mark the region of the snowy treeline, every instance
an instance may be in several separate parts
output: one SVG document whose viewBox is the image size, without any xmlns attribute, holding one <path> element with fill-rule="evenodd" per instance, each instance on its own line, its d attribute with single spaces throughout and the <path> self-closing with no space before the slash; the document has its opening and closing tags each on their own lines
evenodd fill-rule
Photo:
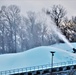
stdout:
<svg viewBox="0 0 76 75">
<path fill-rule="evenodd" d="M 67 19 L 63 19 L 65 16 L 65 11 L 62 6 L 58 5 L 60 6 L 56 5 L 58 6 L 54 5 L 52 8 L 52 12 L 50 9 L 50 12 L 48 8 L 48 10 L 44 10 L 40 12 L 37 13 L 30 11 L 24 14 L 28 15 L 26 17 L 25 15 L 23 16 L 21 15 L 19 7 L 15 5 L 12 5 L 8 6 L 2 6 L 0 12 L 0 53 L 11 53 L 27 50 L 31 48 L 32 48 L 44 45 L 48 45 L 53 44 L 60 41 L 60 40 L 56 34 L 56 33 L 53 32 L 53 27 L 51 26 L 56 25 L 62 30 L 63 34 L 65 33 L 69 33 L 70 32 L 73 33 L 71 32 L 75 33 L 76 31 L 75 26 L 76 28 L 76 17 L 73 17 L 71 21 L 70 21 Z M 70 26 L 66 24 L 69 24 L 69 21 L 72 26 L 71 27 L 67 29 L 67 27 L 68 27 Z M 67 31 L 69 30 L 69 32 Z M 70 31 L 71 30 L 73 31 Z"/>
</svg>

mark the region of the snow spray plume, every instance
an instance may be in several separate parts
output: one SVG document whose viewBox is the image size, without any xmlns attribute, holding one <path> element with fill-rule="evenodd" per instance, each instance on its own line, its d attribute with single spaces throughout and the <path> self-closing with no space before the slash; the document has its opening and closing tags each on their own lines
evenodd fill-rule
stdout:
<svg viewBox="0 0 76 75">
<path fill-rule="evenodd" d="M 41 12 L 38 19 L 43 23 L 46 25 L 47 25 L 48 31 L 47 31 L 49 35 L 52 31 L 53 33 L 51 34 L 56 34 L 54 35 L 58 36 L 58 38 L 62 40 L 66 43 L 73 49 L 74 49 L 72 45 L 71 44 L 61 32 L 60 30 L 56 25 L 51 19 L 49 16 L 48 16 L 43 12 Z M 41 16 L 41 17 L 40 18 L 40 16 Z"/>
</svg>

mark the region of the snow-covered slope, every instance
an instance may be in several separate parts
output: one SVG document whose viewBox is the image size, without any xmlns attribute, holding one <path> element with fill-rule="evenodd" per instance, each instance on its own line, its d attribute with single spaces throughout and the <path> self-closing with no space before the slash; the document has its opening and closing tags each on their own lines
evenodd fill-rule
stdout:
<svg viewBox="0 0 76 75">
<path fill-rule="evenodd" d="M 8 54 L 0 55 L 0 71 L 2 71 L 14 69 L 26 67 L 38 66 L 39 65 L 50 64 L 51 62 L 51 55 L 50 51 L 55 51 L 54 59 L 54 63 L 67 62 L 72 60 L 76 60 L 76 54 L 75 54 L 71 52 L 69 52 L 73 50 L 68 46 L 65 44 L 55 44 L 57 45 L 48 46 L 36 47 L 38 48 L 30 49 L 30 50 L 19 53 L 13 54 Z M 71 43 L 75 46 L 73 47 L 76 47 L 76 43 Z"/>
<path fill-rule="evenodd" d="M 72 48 L 67 44 L 65 43 L 66 44 L 62 43 L 58 43 L 54 45 L 52 45 L 53 47 L 61 49 L 66 50 L 70 52 L 73 52 Z M 73 48 L 76 48 L 76 43 L 72 43 Z"/>
</svg>

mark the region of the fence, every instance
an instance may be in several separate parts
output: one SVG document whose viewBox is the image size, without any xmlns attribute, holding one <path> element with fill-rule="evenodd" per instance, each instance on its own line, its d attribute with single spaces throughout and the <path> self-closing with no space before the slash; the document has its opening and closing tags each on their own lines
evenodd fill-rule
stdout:
<svg viewBox="0 0 76 75">
<path fill-rule="evenodd" d="M 30 67 L 26 67 L 17 69 L 13 69 L 4 71 L 0 71 L 0 75 L 6 75 L 13 74 L 26 72 L 39 70 L 47 69 L 51 68 L 51 64 L 47 64 L 43 65 L 35 66 Z M 76 65 L 76 60 L 74 60 L 72 61 L 63 62 L 57 63 L 53 63 L 53 67 L 58 67 L 71 65 Z"/>
</svg>

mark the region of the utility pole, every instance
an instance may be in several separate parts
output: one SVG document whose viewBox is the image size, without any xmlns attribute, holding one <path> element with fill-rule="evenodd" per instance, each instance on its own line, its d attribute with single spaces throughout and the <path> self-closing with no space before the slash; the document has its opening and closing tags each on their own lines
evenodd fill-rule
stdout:
<svg viewBox="0 0 76 75">
<path fill-rule="evenodd" d="M 51 55 L 52 53 L 51 64 L 51 75 L 52 75 L 52 71 L 53 65 L 53 57 L 55 52 L 54 51 L 50 51 Z"/>
</svg>

